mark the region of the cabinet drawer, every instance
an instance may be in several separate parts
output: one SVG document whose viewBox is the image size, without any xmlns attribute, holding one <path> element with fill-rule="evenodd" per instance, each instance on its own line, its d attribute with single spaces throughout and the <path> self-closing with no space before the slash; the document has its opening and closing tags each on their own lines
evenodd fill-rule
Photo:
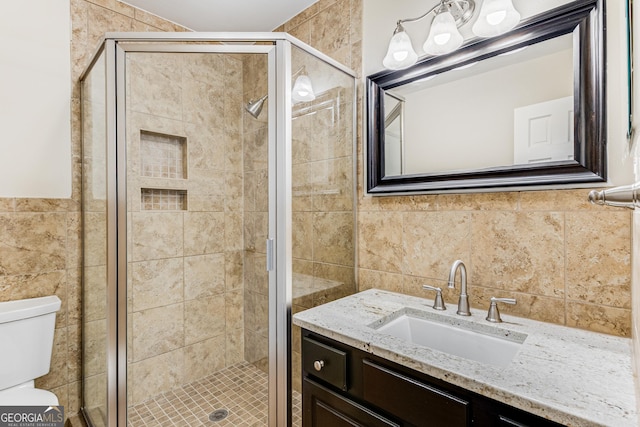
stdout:
<svg viewBox="0 0 640 427">
<path fill-rule="evenodd" d="M 303 424 L 307 427 L 400 427 L 399 425 L 344 397 L 304 377 L 303 382 Z"/>
<path fill-rule="evenodd" d="M 324 344 L 304 336 L 302 344 L 302 367 L 304 371 L 342 390 L 347 391 L 347 353 L 330 346 Z"/>
<path fill-rule="evenodd" d="M 467 401 L 431 386 L 420 382 L 368 360 L 363 360 L 364 400 L 393 415 L 401 418 L 416 426 L 466 427 L 471 425 L 470 403 Z"/>
</svg>

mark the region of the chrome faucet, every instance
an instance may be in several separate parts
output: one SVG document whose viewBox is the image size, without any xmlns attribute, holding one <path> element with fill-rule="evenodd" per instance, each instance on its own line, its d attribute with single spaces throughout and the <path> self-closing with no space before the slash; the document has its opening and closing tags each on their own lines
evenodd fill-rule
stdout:
<svg viewBox="0 0 640 427">
<path fill-rule="evenodd" d="M 457 314 L 464 316 L 470 316 L 469 304 L 468 300 L 467 289 L 466 268 L 462 260 L 456 260 L 453 264 L 451 268 L 448 280 L 448 287 L 452 289 L 455 288 L 455 278 L 458 268 L 460 269 L 461 287 L 458 304 Z"/>
</svg>

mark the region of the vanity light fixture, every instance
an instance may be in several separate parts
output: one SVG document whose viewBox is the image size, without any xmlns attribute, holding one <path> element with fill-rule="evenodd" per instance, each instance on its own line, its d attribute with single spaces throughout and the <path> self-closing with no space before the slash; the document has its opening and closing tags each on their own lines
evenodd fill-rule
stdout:
<svg viewBox="0 0 640 427">
<path fill-rule="evenodd" d="M 395 70 L 407 68 L 417 62 L 418 56 L 413 47 L 411 40 L 403 27 L 404 23 L 418 21 L 434 13 L 428 37 L 423 46 L 424 53 L 432 55 L 441 55 L 456 51 L 465 41 L 458 28 L 470 21 L 474 14 L 476 4 L 474 0 L 440 0 L 437 5 L 419 17 L 398 20 L 396 29 L 389 43 L 388 51 L 383 61 L 385 68 Z M 483 0 L 478 17 L 472 28 L 473 33 L 479 37 L 493 37 L 507 32 L 516 26 L 520 20 L 520 15 L 514 7 L 511 0 Z"/>
<path fill-rule="evenodd" d="M 493 37 L 504 33 L 515 27 L 520 21 L 520 14 L 514 7 L 511 0 L 485 0 L 481 7 L 478 18 L 472 27 L 473 33 L 480 37 Z"/>
</svg>

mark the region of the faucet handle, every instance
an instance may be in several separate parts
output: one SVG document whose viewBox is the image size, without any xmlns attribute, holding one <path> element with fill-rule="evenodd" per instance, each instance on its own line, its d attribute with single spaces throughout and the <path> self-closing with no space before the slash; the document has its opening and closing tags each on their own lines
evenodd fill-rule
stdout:
<svg viewBox="0 0 640 427">
<path fill-rule="evenodd" d="M 423 289 L 428 290 L 436 291 L 436 296 L 434 300 L 434 302 L 433 309 L 438 310 L 446 310 L 446 307 L 443 300 L 442 293 L 442 289 L 438 287 L 434 287 L 429 285 L 423 285 Z"/>
<path fill-rule="evenodd" d="M 497 304 L 499 302 L 514 305 L 516 304 L 516 299 L 512 298 L 501 298 L 491 297 L 490 301 L 490 305 L 486 319 L 488 321 L 494 323 L 498 323 L 502 322 Z"/>
</svg>

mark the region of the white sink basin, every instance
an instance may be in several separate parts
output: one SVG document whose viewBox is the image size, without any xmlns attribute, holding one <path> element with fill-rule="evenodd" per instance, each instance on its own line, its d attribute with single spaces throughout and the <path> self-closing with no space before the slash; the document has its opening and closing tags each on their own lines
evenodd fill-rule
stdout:
<svg viewBox="0 0 640 427">
<path fill-rule="evenodd" d="M 450 354 L 482 363 L 502 367 L 508 366 L 515 356 L 526 338 L 526 334 L 520 333 L 497 327 L 464 321 L 458 321 L 454 318 L 436 315 L 426 312 L 410 309 L 406 309 L 383 321 L 382 326 L 374 326 L 379 332 L 394 336 L 412 343 Z"/>
</svg>

